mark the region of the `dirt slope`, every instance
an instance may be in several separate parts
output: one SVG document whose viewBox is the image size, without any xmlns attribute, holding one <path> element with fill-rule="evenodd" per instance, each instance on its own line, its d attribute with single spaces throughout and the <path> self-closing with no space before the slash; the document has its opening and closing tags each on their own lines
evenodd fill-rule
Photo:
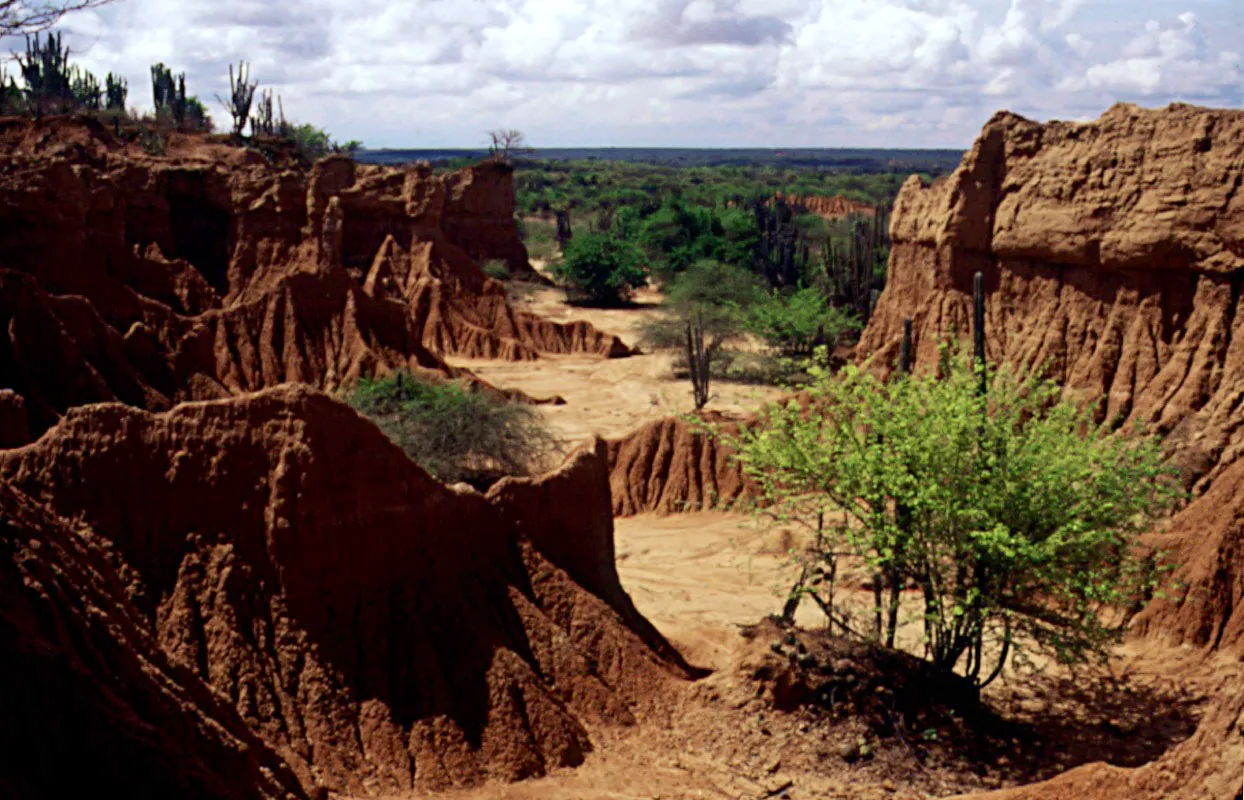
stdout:
<svg viewBox="0 0 1244 800">
<path fill-rule="evenodd" d="M 1178 106 L 1156 111 L 1118 104 L 1095 122 L 1038 124 L 1004 112 L 989 122 L 955 174 L 930 187 L 909 179 L 894 207 L 889 281 L 857 351 L 884 372 L 897 356 L 904 317 L 914 319 L 916 368 L 929 369 L 936 363 L 939 341 L 968 329 L 973 273 L 985 274 L 987 347 L 991 358 L 1047 373 L 1079 398 L 1102 401 L 1102 417 L 1151 423 L 1167 435 L 1168 448 L 1197 497 L 1160 538 L 1179 567 L 1177 588 L 1145 609 L 1136 628 L 1137 635 L 1244 655 L 1240 633 L 1244 610 L 1241 542 L 1244 429 L 1238 407 L 1244 392 L 1244 314 L 1239 314 L 1244 257 L 1244 113 Z M 1237 730 L 1244 693 L 1238 683 L 1227 686 L 1193 738 L 1150 766 L 1133 771 L 1094 766 L 1007 797 L 1237 797 L 1244 750 Z"/>
<path fill-rule="evenodd" d="M 185 405 L 159 416 L 118 404 L 78 408 L 34 445 L 0 454 L 0 480 L 64 517 L 76 519 L 113 552 L 132 614 L 175 667 L 210 685 L 242 721 L 286 762 L 307 790 L 320 785 L 368 795 L 469 784 L 488 778 L 514 780 L 580 762 L 592 746 L 586 726 L 623 724 L 654 687 L 690 673 L 679 657 L 631 605 L 612 565 L 612 532 L 603 444 L 580 451 L 558 473 L 538 479 L 504 481 L 486 498 L 466 489 L 451 491 L 430 478 L 374 427 L 347 407 L 311 389 L 290 385 L 237 399 Z M 545 500 L 574 496 L 551 521 Z M 72 579 L 60 603 L 79 603 Z M 61 713 L 79 713 L 69 697 Z"/>
<path fill-rule="evenodd" d="M 405 368 L 445 376 L 458 374 L 442 360 L 444 354 L 526 361 L 545 353 L 627 354 L 621 342 L 584 324 L 556 324 L 511 307 L 501 284 L 482 275 L 474 259 L 504 258 L 516 274 L 533 274 L 513 221 L 513 185 L 509 167 L 490 163 L 439 176 L 426 165 L 400 169 L 356 165 L 340 156 L 306 169 L 251 149 L 228 147 L 210 138 L 179 137 L 164 157 L 147 156 L 89 120 L 43 120 L 0 120 L 0 318 L 7 334 L 0 338 L 2 384 L 25 398 L 29 435 L 39 435 L 75 404 L 117 400 L 158 411 L 182 400 L 224 397 L 293 380 L 332 390 L 365 375 Z"/>
<path fill-rule="evenodd" d="M 290 768 L 191 670 L 163 653 L 151 624 L 134 608 L 108 542 L 58 517 L 4 483 L 0 483 L 0 652 L 4 653 L 5 676 L 0 690 L 0 797 L 281 798 L 306 796 Z"/>
</svg>

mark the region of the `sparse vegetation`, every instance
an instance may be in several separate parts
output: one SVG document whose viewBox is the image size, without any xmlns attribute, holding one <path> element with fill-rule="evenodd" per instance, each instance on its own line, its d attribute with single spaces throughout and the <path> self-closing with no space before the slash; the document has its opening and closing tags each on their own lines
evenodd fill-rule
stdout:
<svg viewBox="0 0 1244 800">
<path fill-rule="evenodd" d="M 541 418 L 533 407 L 450 382 L 436 382 L 403 371 L 389 377 L 361 380 L 349 397 L 350 404 L 370 418 L 415 461 L 439 479 L 447 482 L 466 481 L 479 486 L 505 475 L 521 475 L 539 467 L 554 443 Z"/>
</svg>

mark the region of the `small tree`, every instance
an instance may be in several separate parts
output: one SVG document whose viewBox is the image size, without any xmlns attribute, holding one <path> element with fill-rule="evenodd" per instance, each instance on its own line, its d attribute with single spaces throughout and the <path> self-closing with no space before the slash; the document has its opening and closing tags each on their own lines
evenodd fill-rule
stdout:
<svg viewBox="0 0 1244 800">
<path fill-rule="evenodd" d="M 617 305 L 627 299 L 633 290 L 646 284 L 647 277 L 642 265 L 642 255 L 636 247 L 626 242 L 604 234 L 582 234 L 568 241 L 562 260 L 551 266 L 552 273 L 567 284 L 571 292 L 590 304 L 601 306 Z"/>
<path fill-rule="evenodd" d="M 188 103 L 186 93 L 185 72 L 175 75 L 162 63 L 157 63 L 151 67 L 153 98 L 153 104 L 157 115 L 172 119 L 178 129 L 184 129 L 186 125 Z"/>
<path fill-rule="evenodd" d="M 744 268 L 709 260 L 700 260 L 682 273 L 667 287 L 665 312 L 660 318 L 645 326 L 643 339 L 646 345 L 658 349 L 679 350 L 687 365 L 696 410 L 702 409 L 711 399 L 711 383 L 714 375 L 733 355 L 728 346 L 743 334 L 746 309 L 758 298 L 764 296 L 761 282 Z"/>
<path fill-rule="evenodd" d="M 512 129 L 497 129 L 487 132 L 490 139 L 490 157 L 496 161 L 509 162 L 515 156 L 534 154 L 534 150 L 527 145 L 524 134 L 520 131 Z"/>
<path fill-rule="evenodd" d="M 805 404 L 790 401 L 767 408 L 758 424 L 731 438 L 745 473 L 761 487 L 777 514 L 807 521 L 816 533 L 797 592 L 815 599 L 837 629 L 863 633 L 835 585 L 842 557 L 861 559 L 877 576 L 871 635 L 893 647 L 904 588 L 914 584 L 921 596 L 915 616 L 923 622 L 925 654 L 942 671 L 959 670 L 981 687 L 1001 674 L 1011 656 L 1040 648 L 1067 663 L 1102 655 L 1121 629 L 1110 624 L 1107 611 L 1128 603 L 1145 585 L 1146 575 L 1135 549 L 1137 536 L 1178 497 L 1173 470 L 1163 466 L 1156 439 L 1119 437 L 1093 424 L 1093 411 L 1061 398 L 1058 386 L 998 369 L 985 370 L 949 351 L 943 361 L 944 375 L 898 376 L 887 384 L 860 368 L 848 367 L 836 377 L 817 367 Z"/>
<path fill-rule="evenodd" d="M 24 112 L 26 108 L 24 100 L 24 94 L 18 86 L 12 76 L 8 75 L 3 65 L 0 63 L 0 114 L 19 114 Z"/>
</svg>

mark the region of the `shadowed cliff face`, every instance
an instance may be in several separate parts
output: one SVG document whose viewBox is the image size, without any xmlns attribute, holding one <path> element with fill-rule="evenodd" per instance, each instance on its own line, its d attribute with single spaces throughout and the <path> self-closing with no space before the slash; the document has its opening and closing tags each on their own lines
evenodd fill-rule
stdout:
<svg viewBox="0 0 1244 800">
<path fill-rule="evenodd" d="M 62 119 L 41 122 L 9 121 L 0 126 L 0 319 L 7 323 L 0 349 L 5 385 L 24 397 L 30 434 L 38 435 L 76 404 L 116 400 L 159 411 L 181 400 L 219 398 L 295 380 L 333 391 L 366 375 L 404 369 L 445 376 L 461 374 L 444 365 L 442 355 L 530 360 L 544 353 L 588 352 L 619 357 L 628 352 L 621 342 L 586 325 L 552 323 L 509 306 L 503 285 L 484 276 L 473 259 L 504 258 L 515 275 L 533 275 L 513 220 L 513 178 L 505 165 L 484 164 L 447 175 L 434 175 L 427 164 L 404 169 L 356 165 L 344 157 L 326 159 L 308 170 L 271 162 L 259 153 L 183 136 L 167 157 L 153 158 L 124 147 L 96 124 Z"/>
<path fill-rule="evenodd" d="M 143 710 L 146 722 L 217 715 L 232 735 L 264 743 L 258 753 L 310 791 L 319 785 L 343 792 L 377 794 L 524 778 L 581 762 L 590 747 L 587 724 L 626 724 L 632 708 L 664 681 L 692 674 L 679 656 L 633 608 L 614 571 L 607 469 L 601 442 L 575 453 L 561 470 L 539 478 L 502 481 L 487 495 L 448 489 L 429 477 L 373 426 L 345 405 L 310 389 L 290 385 L 243 398 L 185 405 L 159 416 L 114 403 L 75 410 L 34 445 L 0 454 L 0 498 L 26 508 L 41 504 L 33 522 L 24 511 L 9 524 L 9 542 L 24 551 L 24 571 L 54 571 L 67 555 L 21 541 L 46 527 L 58 531 L 70 517 L 104 556 L 91 556 L 111 592 L 107 601 L 135 632 L 124 636 L 105 626 L 92 626 L 92 645 L 65 633 L 45 659 L 60 670 L 86 658 L 76 680 L 84 687 L 109 685 L 108 666 L 134 648 L 150 661 L 127 694 L 141 710 L 155 670 L 164 669 L 188 688 L 160 689 L 174 707 Z M 34 695 L 69 727 L 60 733 L 26 719 L 51 752 L 72 750 L 82 696 L 36 688 Z M 246 773 L 252 762 L 204 747 L 190 752 L 237 796 L 268 796 Z M 79 619 L 93 589 L 71 571 L 36 599 L 45 612 Z M 10 763 L 1 779 L 40 781 L 29 766 Z M 174 778 L 200 763 L 173 753 Z M 135 769 L 143 760 L 127 751 L 115 755 Z M 103 725 L 113 713 L 106 708 L 90 718 Z M 196 709 L 196 696 L 224 704 Z"/>
<path fill-rule="evenodd" d="M 1239 502 L 1244 464 L 1244 315 L 1240 311 L 1244 260 L 1244 113 L 1177 106 L 1155 111 L 1118 104 L 1095 122 L 1037 124 L 1008 113 L 991 119 L 955 174 L 929 187 L 910 178 L 894 206 L 889 281 L 856 352 L 884 373 L 894 368 L 905 318 L 913 319 L 916 369 L 933 369 L 942 340 L 966 335 L 970 325 L 973 274 L 985 277 L 988 357 L 1047 375 L 1080 399 L 1099 402 L 1101 420 L 1151 423 L 1162 433 L 1196 498 L 1158 539 L 1178 566 L 1179 587 L 1144 610 L 1135 627 L 1136 634 L 1223 651 L 1242 652 L 1244 616 L 1244 507 Z M 1150 766 L 1135 771 L 1090 766 L 1047 784 L 998 796 L 1011 798 L 1228 797 L 1237 792 L 1244 751 L 1238 732 L 1244 689 L 1231 685 L 1193 738 Z"/>
</svg>

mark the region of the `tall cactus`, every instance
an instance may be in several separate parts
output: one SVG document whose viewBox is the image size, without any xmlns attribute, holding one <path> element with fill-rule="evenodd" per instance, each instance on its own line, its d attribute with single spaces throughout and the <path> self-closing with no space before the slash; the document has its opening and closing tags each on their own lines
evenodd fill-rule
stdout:
<svg viewBox="0 0 1244 800">
<path fill-rule="evenodd" d="M 235 137 L 240 137 L 250 117 L 250 114 L 258 83 L 250 79 L 250 75 L 246 62 L 240 61 L 238 67 L 236 78 L 235 77 L 233 65 L 229 65 L 230 97 L 228 101 L 221 100 L 231 114 L 233 121 L 233 133 Z"/>
<path fill-rule="evenodd" d="M 693 397 L 695 410 L 702 410 L 710 399 L 711 365 L 711 354 L 705 347 L 705 333 L 702 313 L 697 309 L 692 313 L 685 326 L 685 346 L 691 381 L 693 386 Z"/>
<path fill-rule="evenodd" d="M 105 90 L 106 97 L 105 104 L 106 109 L 116 111 L 125 111 L 128 97 L 128 82 L 126 78 L 117 76 L 110 72 L 106 77 Z"/>
<path fill-rule="evenodd" d="M 794 210 L 781 196 L 766 200 L 758 199 L 752 203 L 760 236 L 754 257 L 755 269 L 774 289 L 795 287 L 801 284 L 805 275 L 809 256 L 807 246 L 794 219 Z"/>
<path fill-rule="evenodd" d="M 985 394 L 987 389 L 985 335 L 985 304 L 984 281 L 982 272 L 976 272 L 974 276 L 973 307 L 973 335 L 974 349 L 973 353 L 974 367 L 979 371 L 979 384 L 978 391 L 981 395 Z"/>
<path fill-rule="evenodd" d="M 559 209 L 556 213 L 556 236 L 559 246 L 563 251 L 573 236 L 570 213 L 569 209 Z"/>
<path fill-rule="evenodd" d="M 272 90 L 266 90 L 260 94 L 255 113 L 251 118 L 251 125 L 252 135 L 279 136 L 288 136 L 291 128 L 285 118 L 280 96 L 274 94 Z"/>
</svg>

